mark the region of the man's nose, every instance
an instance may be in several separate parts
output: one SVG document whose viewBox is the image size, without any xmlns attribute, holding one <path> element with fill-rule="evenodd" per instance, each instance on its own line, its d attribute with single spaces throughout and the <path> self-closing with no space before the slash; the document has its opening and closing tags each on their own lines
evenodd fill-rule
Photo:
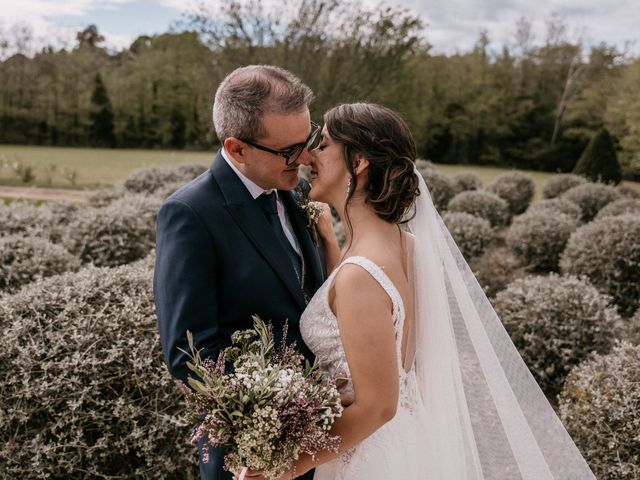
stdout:
<svg viewBox="0 0 640 480">
<path fill-rule="evenodd" d="M 296 163 L 301 164 L 307 166 L 309 166 L 312 160 L 310 152 L 305 148 L 302 152 L 299 157 L 296 161 Z"/>
</svg>

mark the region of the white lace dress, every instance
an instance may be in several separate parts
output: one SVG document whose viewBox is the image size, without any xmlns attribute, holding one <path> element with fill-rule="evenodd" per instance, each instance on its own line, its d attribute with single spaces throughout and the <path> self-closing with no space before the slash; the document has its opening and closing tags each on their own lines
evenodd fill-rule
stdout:
<svg viewBox="0 0 640 480">
<path fill-rule="evenodd" d="M 418 395 L 416 375 L 413 369 L 405 372 L 402 366 L 401 355 L 402 332 L 405 315 L 402 299 L 398 291 L 381 267 L 365 257 L 350 257 L 343 261 L 333 272 L 311 300 L 300 320 L 300 327 L 303 339 L 319 361 L 321 368 L 329 374 L 350 378 L 350 372 L 344 351 L 337 320 L 328 303 L 328 294 L 337 273 L 344 264 L 357 264 L 377 280 L 392 300 L 393 310 L 392 316 L 396 333 L 396 346 L 399 370 L 400 397 L 395 417 L 355 447 L 335 459 L 316 468 L 315 480 L 361 479 L 374 480 L 386 480 L 398 478 L 428 478 L 427 468 L 429 461 L 421 435 L 426 427 L 424 418 L 419 418 L 414 407 Z"/>
</svg>

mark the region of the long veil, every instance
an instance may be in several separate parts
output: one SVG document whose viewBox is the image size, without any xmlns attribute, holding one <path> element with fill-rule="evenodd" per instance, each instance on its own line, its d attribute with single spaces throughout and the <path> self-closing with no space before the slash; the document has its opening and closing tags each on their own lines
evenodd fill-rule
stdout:
<svg viewBox="0 0 640 480">
<path fill-rule="evenodd" d="M 415 366 L 420 393 L 419 407 L 426 421 L 424 448 L 428 453 L 430 478 L 441 480 L 547 480 L 573 480 L 596 479 L 526 366 L 435 208 L 423 178 L 416 170 L 420 185 L 420 194 L 416 201 L 415 215 L 408 225 L 408 229 L 415 237 L 414 264 L 415 305 Z"/>
</svg>

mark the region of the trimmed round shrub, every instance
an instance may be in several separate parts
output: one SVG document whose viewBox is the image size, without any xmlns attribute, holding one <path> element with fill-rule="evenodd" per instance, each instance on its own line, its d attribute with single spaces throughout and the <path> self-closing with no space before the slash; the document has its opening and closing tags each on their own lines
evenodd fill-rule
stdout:
<svg viewBox="0 0 640 480">
<path fill-rule="evenodd" d="M 582 220 L 585 222 L 590 222 L 603 207 L 612 202 L 619 199 L 621 195 L 615 187 L 597 183 L 588 183 L 586 184 L 577 186 L 570 189 L 563 194 L 562 197 L 574 203 L 580 207 L 582 211 Z"/>
<path fill-rule="evenodd" d="M 622 198 L 608 204 L 599 211 L 595 218 L 598 219 L 610 216 L 616 216 L 624 214 L 633 214 L 640 215 L 640 199 L 626 198 Z"/>
<path fill-rule="evenodd" d="M 169 183 L 186 183 L 195 178 L 202 173 L 208 168 L 201 165 L 182 165 L 175 167 L 147 167 L 137 170 L 127 177 L 123 185 L 125 190 L 135 193 L 153 193 L 160 188 Z"/>
<path fill-rule="evenodd" d="M 80 260 L 59 245 L 54 244 L 45 239 L 14 235 L 0 238 L 0 292 L 15 292 L 23 286 L 38 279 L 48 277 L 68 271 L 74 271 L 80 268 Z"/>
<path fill-rule="evenodd" d="M 60 242 L 66 226 L 81 208 L 74 204 L 69 203 L 51 202 L 44 203 L 39 206 L 22 202 L 13 202 L 7 205 L 0 203 L 0 237 L 18 234 L 25 236 L 32 236 L 47 239 L 54 243 Z"/>
<path fill-rule="evenodd" d="M 451 178 L 454 182 L 456 194 L 465 191 L 479 190 L 482 186 L 482 182 L 479 176 L 472 172 L 464 172 L 453 175 Z"/>
<path fill-rule="evenodd" d="M 52 219 L 46 216 L 44 210 L 34 205 L 17 201 L 9 204 L 0 203 L 0 237 L 18 234 L 28 235 L 42 237 L 48 237 L 47 228 L 52 223 Z"/>
<path fill-rule="evenodd" d="M 470 266 L 478 282 L 482 287 L 485 293 L 489 298 L 493 298 L 497 293 L 505 288 L 510 283 L 519 278 L 525 277 L 529 274 L 523 267 L 521 260 L 509 249 L 505 247 L 497 247 L 489 249 L 480 256 L 471 260 Z"/>
<path fill-rule="evenodd" d="M 535 188 L 533 180 L 527 176 L 517 171 L 512 171 L 499 175 L 487 188 L 487 190 L 496 194 L 507 202 L 511 213 L 515 215 L 523 213 L 526 210 L 534 196 Z"/>
<path fill-rule="evenodd" d="M 579 222 L 581 221 L 582 213 L 581 208 L 574 203 L 564 198 L 550 198 L 552 199 L 547 199 L 531 204 L 525 213 L 530 214 L 544 213 L 548 215 L 556 215 L 557 213 L 561 213 Z"/>
<path fill-rule="evenodd" d="M 454 196 L 456 192 L 453 180 L 446 175 L 439 172 L 434 169 L 426 169 L 421 172 L 429 191 L 436 209 L 441 212 L 446 210 L 448 203 Z"/>
<path fill-rule="evenodd" d="M 638 308 L 634 315 L 626 318 L 622 317 L 618 323 L 614 332 L 613 331 L 615 338 L 621 341 L 627 341 L 635 345 L 640 345 L 640 308 Z"/>
<path fill-rule="evenodd" d="M 489 221 L 492 227 L 497 227 L 506 225 L 510 219 L 509 208 L 507 202 L 495 194 L 487 191 L 468 191 L 462 192 L 453 197 L 446 208 L 452 212 L 462 212 L 471 214 Z"/>
<path fill-rule="evenodd" d="M 621 184 L 617 186 L 619 192 L 625 197 L 631 198 L 640 199 L 640 190 L 634 188 L 628 185 Z"/>
<path fill-rule="evenodd" d="M 435 166 L 431 161 L 422 159 L 416 159 L 415 164 L 416 167 L 420 173 L 422 173 L 427 170 L 436 168 L 435 167 Z"/>
<path fill-rule="evenodd" d="M 608 351 L 612 342 L 611 330 L 620 317 L 610 304 L 610 298 L 602 294 L 586 280 L 571 276 L 563 278 L 555 273 L 547 276 L 531 277 L 517 280 L 497 294 L 493 304 L 496 311 L 524 360 L 545 393 L 550 396 L 558 395 L 568 372 L 590 353 Z"/>
<path fill-rule="evenodd" d="M 560 417 L 567 430 L 599 480 L 640 479 L 640 347 L 623 341 L 607 355 L 595 355 L 573 370 L 567 379 L 559 400 Z"/>
<path fill-rule="evenodd" d="M 183 165 L 179 165 L 176 169 L 178 174 L 182 175 L 184 179 L 189 180 L 193 179 L 197 177 L 208 170 L 207 166 L 199 164 L 187 164 Z"/>
<path fill-rule="evenodd" d="M 640 216 L 628 214 L 596 220 L 577 229 L 571 236 L 560 261 L 560 268 L 564 273 L 587 276 L 599 290 L 612 296 L 623 316 L 631 314 L 640 306 Z"/>
<path fill-rule="evenodd" d="M 625 329 L 625 338 L 630 342 L 636 345 L 640 345 L 640 308 L 638 308 L 635 314 L 626 322 Z"/>
<path fill-rule="evenodd" d="M 105 188 L 100 189 L 96 191 L 89 197 L 88 202 L 90 206 L 97 207 L 103 207 L 120 198 L 128 192 L 118 185 L 117 187 Z"/>
<path fill-rule="evenodd" d="M 173 183 L 169 183 L 163 186 L 156 190 L 153 194 L 154 196 L 163 200 L 170 196 L 181 187 L 186 184 L 182 182 L 175 182 Z"/>
<path fill-rule="evenodd" d="M 68 250 L 77 256 L 85 263 L 91 263 L 97 266 L 113 266 L 129 263 L 142 258 L 148 254 L 155 245 L 155 220 L 163 199 L 152 196 L 138 195 L 126 195 L 102 208 L 88 208 L 80 211 L 78 215 L 68 226 L 63 241 Z"/>
<path fill-rule="evenodd" d="M 528 213 L 515 217 L 506 235 L 506 244 L 522 259 L 524 264 L 533 269 L 545 271 L 557 271 L 559 259 L 571 235 L 579 226 L 577 221 L 561 213 L 551 215 L 547 212 L 542 211 L 538 213 Z"/>
<path fill-rule="evenodd" d="M 585 184 L 588 182 L 583 176 L 565 173 L 566 174 L 558 174 L 551 177 L 543 184 L 543 197 L 547 199 L 555 198 L 574 187 Z"/>
<path fill-rule="evenodd" d="M 469 260 L 482 254 L 490 243 L 493 238 L 493 231 L 488 221 L 467 213 L 461 213 L 448 212 L 443 216 L 443 220 L 446 226 L 464 257 Z"/>
<path fill-rule="evenodd" d="M 198 479 L 194 449 L 187 441 L 189 429 L 182 415 L 183 407 L 179 390 L 164 365 L 158 337 L 151 282 L 152 270 L 143 262 L 116 268 L 89 268 L 33 283 L 13 295 L 0 298 L 0 323 L 3 333 L 0 339 L 0 423 L 0 472 L 13 478 L 137 478 L 154 479 L 175 478 Z"/>
</svg>

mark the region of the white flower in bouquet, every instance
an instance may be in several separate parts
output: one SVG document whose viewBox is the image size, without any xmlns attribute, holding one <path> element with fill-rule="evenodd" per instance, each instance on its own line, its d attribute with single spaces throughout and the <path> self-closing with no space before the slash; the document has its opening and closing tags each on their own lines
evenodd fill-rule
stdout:
<svg viewBox="0 0 640 480">
<path fill-rule="evenodd" d="M 275 348 L 271 327 L 254 315 L 254 329 L 235 332 L 232 336 L 232 346 L 222 351 L 216 363 L 210 359 L 202 360 L 194 347 L 191 333 L 187 332 L 191 352 L 185 352 L 191 359 L 187 366 L 198 376 L 188 380 L 190 388 L 182 384 L 190 412 L 197 423 L 191 442 L 196 443 L 206 435 L 205 457 L 208 446 L 225 448 L 225 469 L 236 472 L 244 467 L 264 471 L 269 478 L 277 478 L 292 467 L 302 453 L 314 455 L 321 450 L 338 451 L 340 438 L 329 434 L 332 425 L 343 409 L 335 382 L 322 376 L 316 365 L 311 366 L 295 348 L 284 343 Z M 225 368 L 229 363 L 233 367 L 231 373 Z M 286 340 L 287 330 L 286 325 L 282 337 Z"/>
</svg>

